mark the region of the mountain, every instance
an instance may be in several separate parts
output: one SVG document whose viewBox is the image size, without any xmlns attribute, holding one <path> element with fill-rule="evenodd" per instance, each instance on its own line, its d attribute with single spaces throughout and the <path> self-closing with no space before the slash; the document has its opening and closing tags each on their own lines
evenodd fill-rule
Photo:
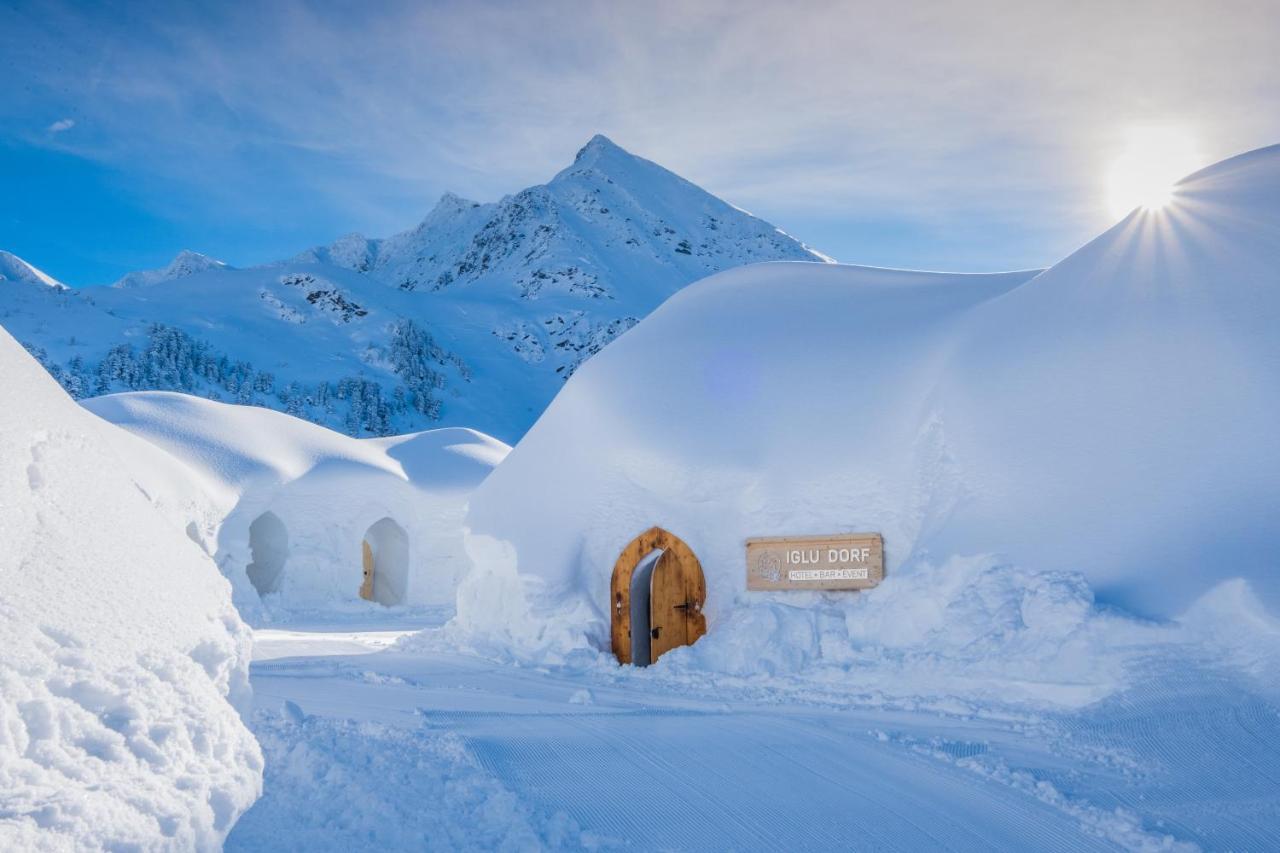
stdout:
<svg viewBox="0 0 1280 853">
<path fill-rule="evenodd" d="M 164 268 L 132 272 L 122 277 L 111 286 L 119 288 L 150 286 L 213 269 L 229 268 L 225 263 L 202 254 L 188 250 L 183 250 Z"/>
<path fill-rule="evenodd" d="M 19 282 L 53 288 L 57 290 L 65 290 L 66 286 L 32 265 L 17 256 L 6 251 L 0 250 L 0 282 L 6 281 Z"/>
<path fill-rule="evenodd" d="M 616 299 L 635 288 L 668 287 L 671 291 L 719 269 L 762 260 L 826 260 L 773 226 L 731 206 L 654 163 L 631 155 L 599 134 L 577 153 L 574 163 L 545 185 L 535 186 L 493 204 L 481 204 L 447 193 L 419 227 L 383 240 L 369 240 L 354 234 L 300 256 L 294 260 L 320 260 L 371 274 L 406 290 L 466 290 L 501 295 L 513 283 L 520 298 L 535 299 L 558 292 L 590 298 Z"/>
<path fill-rule="evenodd" d="M 278 409 L 356 435 L 380 435 L 448 425 L 471 426 L 511 442 L 519 438 L 582 363 L 684 286 L 718 270 L 765 260 L 830 261 L 766 222 L 725 202 L 661 167 L 597 135 L 550 181 L 484 205 L 446 193 L 417 227 L 383 239 L 351 234 L 283 261 L 240 270 L 186 251 L 165 269 L 127 275 L 112 287 L 86 287 L 60 293 L 0 292 L 0 320 L 75 397 L 125 390 L 175 390 Z"/>
</svg>

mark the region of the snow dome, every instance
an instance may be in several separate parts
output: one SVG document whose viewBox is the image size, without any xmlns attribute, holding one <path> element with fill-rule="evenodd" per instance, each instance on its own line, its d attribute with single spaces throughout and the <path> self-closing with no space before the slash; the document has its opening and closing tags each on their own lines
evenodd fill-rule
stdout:
<svg viewBox="0 0 1280 853">
<path fill-rule="evenodd" d="M 749 536 L 882 532 L 889 580 L 863 599 L 887 601 L 896 582 L 920 565 L 986 554 L 1040 573 L 1080 573 L 1089 587 L 1047 596 L 1089 607 L 1093 597 L 1148 615 L 1173 616 L 1222 580 L 1243 577 L 1273 606 L 1280 605 L 1275 569 L 1280 536 L 1273 509 L 1280 504 L 1280 335 L 1280 208 L 1280 148 L 1270 148 L 1230 160 L 1186 179 L 1165 212 L 1136 212 L 1069 258 L 1042 274 L 958 275 L 788 263 L 761 264 L 717 274 L 685 289 L 577 372 L 534 428 L 475 494 L 468 517 L 472 548 L 503 557 L 518 576 L 533 625 L 555 621 L 607 648 L 613 564 L 631 539 L 654 525 L 687 542 L 705 570 L 709 638 L 731 613 L 758 605 L 772 608 L 757 631 L 807 649 L 821 646 L 816 616 L 785 626 L 787 613 L 834 597 L 815 593 L 747 593 L 743 541 Z M 1034 622 L 1026 601 L 1013 602 L 1020 626 Z M 922 616 L 907 608 L 898 622 Z"/>
<path fill-rule="evenodd" d="M 85 400 L 85 407 L 172 454 L 198 474 L 186 491 L 201 490 L 207 499 L 188 522 L 188 533 L 210 553 L 234 586 L 237 607 L 254 616 L 266 608 L 323 609 L 362 598 L 385 605 L 453 606 L 457 582 L 470 566 L 463 547 L 462 524 L 467 497 L 508 451 L 504 444 L 471 430 L 452 428 L 381 439 L 354 439 L 272 410 L 225 404 L 173 393 L 141 392 Z"/>
</svg>

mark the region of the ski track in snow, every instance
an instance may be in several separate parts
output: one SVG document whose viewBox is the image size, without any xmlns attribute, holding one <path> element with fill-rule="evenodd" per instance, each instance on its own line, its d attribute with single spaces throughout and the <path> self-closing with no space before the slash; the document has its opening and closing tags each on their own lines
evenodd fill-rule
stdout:
<svg viewBox="0 0 1280 853">
<path fill-rule="evenodd" d="M 980 716 L 865 704 L 833 707 L 830 694 L 781 689 L 769 694 L 718 689 L 716 682 L 596 666 L 543 668 L 500 663 L 449 651 L 407 654 L 387 647 L 400 631 L 311 625 L 304 630 L 259 631 L 254 668 L 255 730 L 267 755 L 266 792 L 230 835 L 227 849 L 660 849 L 665 850 L 822 849 L 1269 850 L 1280 846 L 1280 710 L 1242 677 L 1155 652 L 1132 687 L 1083 711 L 1068 713 L 989 708 Z"/>
</svg>

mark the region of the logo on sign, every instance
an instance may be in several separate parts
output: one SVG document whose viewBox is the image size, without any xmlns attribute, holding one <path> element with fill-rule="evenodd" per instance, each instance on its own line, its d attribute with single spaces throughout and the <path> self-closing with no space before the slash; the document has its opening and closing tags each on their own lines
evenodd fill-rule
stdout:
<svg viewBox="0 0 1280 853">
<path fill-rule="evenodd" d="M 772 552 L 765 552 L 760 554 L 756 561 L 756 573 L 758 577 L 771 582 L 777 582 L 782 578 L 781 569 L 781 563 L 776 553 Z"/>
</svg>

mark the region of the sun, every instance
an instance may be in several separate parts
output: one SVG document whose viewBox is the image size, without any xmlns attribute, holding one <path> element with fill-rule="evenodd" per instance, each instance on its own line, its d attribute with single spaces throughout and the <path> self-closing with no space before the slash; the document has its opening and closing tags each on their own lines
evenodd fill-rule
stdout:
<svg viewBox="0 0 1280 853">
<path fill-rule="evenodd" d="M 1182 178 L 1204 165 L 1194 136 L 1185 128 L 1173 125 L 1150 125 L 1131 128 L 1127 136 L 1126 147 L 1112 163 L 1107 178 L 1107 200 L 1110 213 L 1116 218 L 1122 218 L 1135 208 L 1158 210 L 1167 206 L 1175 196 L 1175 185 Z"/>
</svg>

